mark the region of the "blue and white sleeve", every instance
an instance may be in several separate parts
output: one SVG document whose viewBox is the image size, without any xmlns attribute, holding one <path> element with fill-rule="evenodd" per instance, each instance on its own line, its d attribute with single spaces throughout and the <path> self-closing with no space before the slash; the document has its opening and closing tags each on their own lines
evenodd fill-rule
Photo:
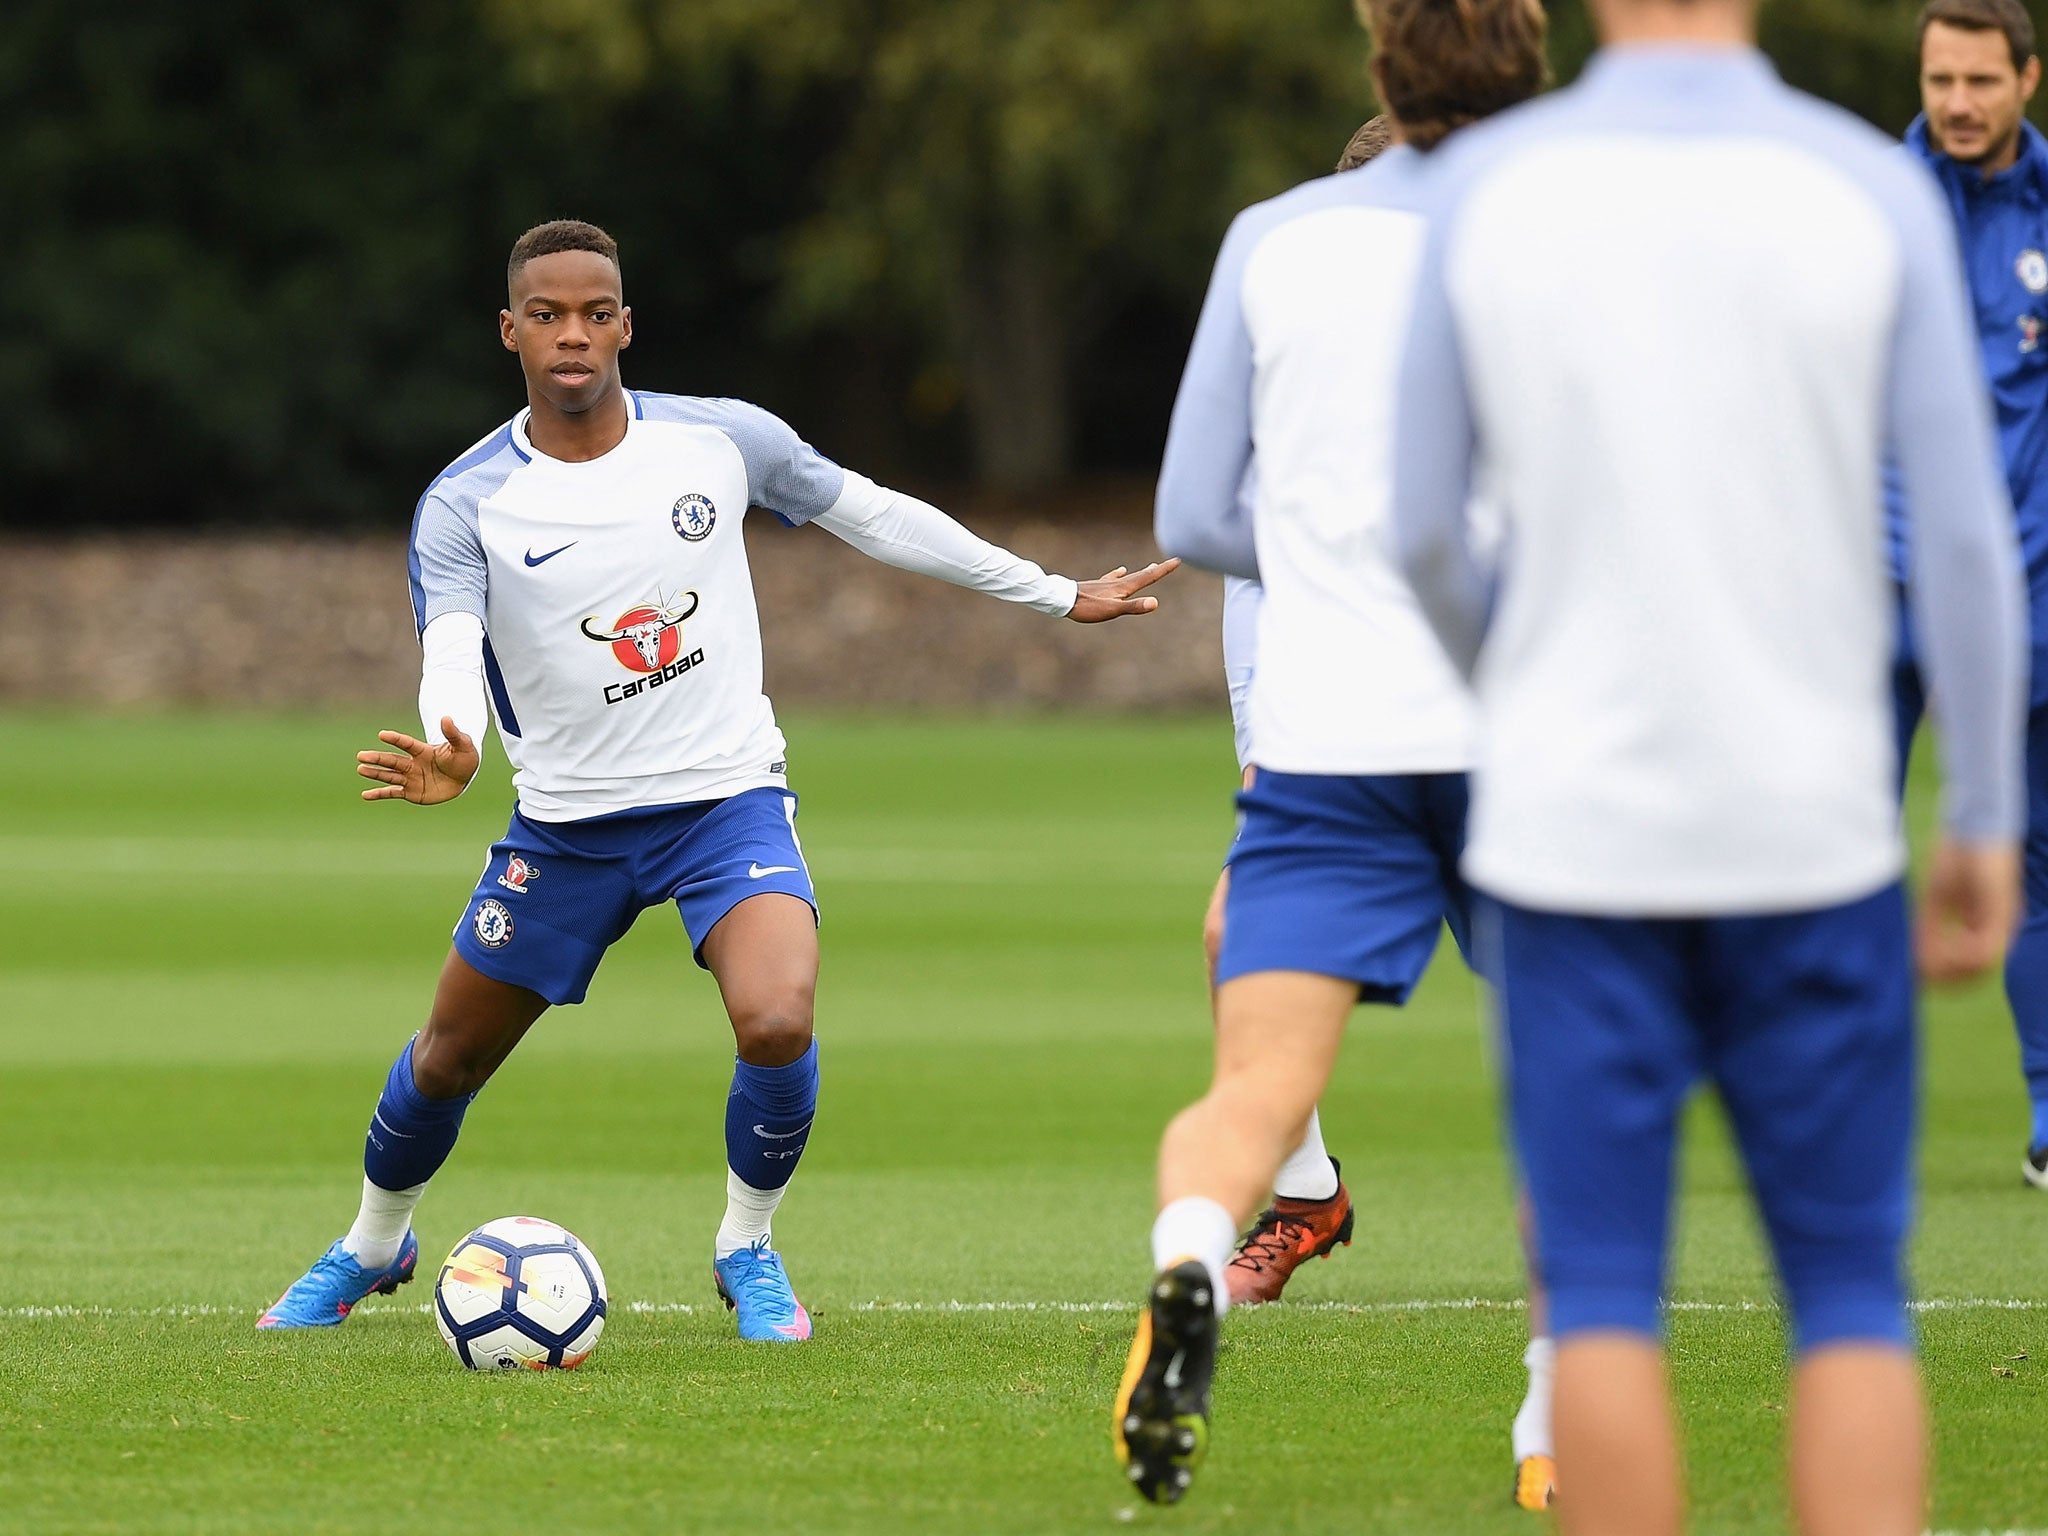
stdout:
<svg viewBox="0 0 2048 1536">
<path fill-rule="evenodd" d="M 1393 519 L 1398 557 L 1422 608 L 1452 661 L 1468 679 L 1474 669 L 1492 610 L 1492 581 L 1477 555 L 1469 514 L 1476 434 L 1455 318 L 1446 286 L 1444 220 L 1434 218 L 1419 271 L 1397 395 L 1393 461 Z"/>
<path fill-rule="evenodd" d="M 430 621 L 447 613 L 467 613 L 484 620 L 488 587 L 487 565 L 478 529 L 476 500 L 468 496 L 444 494 L 448 480 L 429 490 L 417 507 L 409 551 L 409 574 L 416 633 L 423 634 Z"/>
<path fill-rule="evenodd" d="M 1224 669 L 1233 721 L 1236 754 L 1240 771 L 1252 762 L 1248 706 L 1257 653 L 1257 630 L 1264 589 L 1258 581 L 1237 577 L 1225 577 L 1222 638 Z"/>
<path fill-rule="evenodd" d="M 1172 412 L 1155 498 L 1155 534 L 1163 550 L 1198 566 L 1254 580 L 1259 575 L 1249 507 L 1241 503 L 1238 492 L 1253 451 L 1251 408 L 1254 357 L 1240 299 L 1245 261 L 1254 240 L 1245 215 L 1240 215 L 1223 241 Z"/>
<path fill-rule="evenodd" d="M 416 513 L 409 561 L 414 614 L 422 649 L 422 674 L 419 699 L 423 738 L 434 745 L 444 740 L 440 721 L 448 716 L 481 747 L 488 718 L 482 660 L 488 586 L 487 565 L 478 530 L 476 501 L 442 481 L 423 498 Z"/>
<path fill-rule="evenodd" d="M 704 400 L 684 402 L 692 409 L 678 413 L 679 419 L 704 420 L 719 427 L 740 451 L 746 470 L 751 505 L 768 510 L 789 526 L 803 526 L 831 508 L 839 499 L 845 483 L 845 469 L 810 446 L 783 420 L 763 408 L 740 400 Z"/>
<path fill-rule="evenodd" d="M 1946 778 L 1943 823 L 1957 840 L 1977 843 L 2015 840 L 2025 831 L 2024 736 L 2029 660 L 2023 565 L 1951 220 L 1918 170 L 1906 178 L 1897 214 L 1905 259 L 1889 377 L 1889 440 L 1912 521 L 1907 547 L 1909 596 Z"/>
</svg>

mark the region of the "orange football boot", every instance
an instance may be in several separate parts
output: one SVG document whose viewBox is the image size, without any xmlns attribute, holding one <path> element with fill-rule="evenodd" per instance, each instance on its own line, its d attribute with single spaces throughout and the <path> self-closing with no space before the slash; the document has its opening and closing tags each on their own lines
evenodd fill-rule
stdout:
<svg viewBox="0 0 2048 1536">
<path fill-rule="evenodd" d="M 1311 1258 L 1326 1257 L 1338 1246 L 1351 1244 L 1355 1214 L 1339 1168 L 1339 1184 L 1334 1196 L 1319 1201 L 1276 1196 L 1240 1243 L 1225 1272 L 1231 1305 L 1253 1305 L 1278 1300 L 1292 1273 Z"/>
<path fill-rule="evenodd" d="M 1533 1511 L 1549 1509 L 1554 1505 L 1556 1496 L 1556 1466 L 1552 1457 L 1544 1455 L 1531 1455 L 1517 1464 L 1513 1501 L 1520 1508 Z"/>
</svg>

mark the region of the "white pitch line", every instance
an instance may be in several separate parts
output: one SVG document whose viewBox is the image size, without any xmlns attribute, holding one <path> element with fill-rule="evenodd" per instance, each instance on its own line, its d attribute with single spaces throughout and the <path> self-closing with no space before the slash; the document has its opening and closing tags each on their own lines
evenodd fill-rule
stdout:
<svg viewBox="0 0 2048 1536">
<path fill-rule="evenodd" d="M 974 1314 L 1016 1313 L 1077 1314 L 1134 1312 L 1139 1304 L 1123 1300 L 1079 1301 L 975 1300 L 911 1301 L 874 1299 L 821 1310 L 863 1313 Z M 1327 1300 L 1288 1302 L 1275 1309 L 1279 1313 L 1385 1314 L 1495 1311 L 1520 1312 L 1527 1308 L 1524 1300 L 1468 1297 L 1362 1302 Z M 141 1307 L 53 1304 L 0 1307 L 0 1320 L 103 1318 L 186 1318 L 241 1315 L 250 1307 L 207 1303 Z M 1977 1297 L 1936 1297 L 1909 1302 L 1913 1312 L 2048 1311 L 2048 1299 Z M 1774 1313 L 1782 1310 L 1776 1301 L 1744 1300 L 1730 1302 L 1681 1300 L 1668 1304 L 1671 1311 L 1685 1313 Z M 616 1309 L 638 1315 L 689 1314 L 714 1310 L 709 1304 L 634 1299 L 615 1303 Z M 361 1309 L 365 1313 L 405 1311 L 431 1313 L 431 1303 L 414 1304 L 366 1302 Z M 2045 1531 L 2017 1536 L 2048 1536 Z"/>
</svg>

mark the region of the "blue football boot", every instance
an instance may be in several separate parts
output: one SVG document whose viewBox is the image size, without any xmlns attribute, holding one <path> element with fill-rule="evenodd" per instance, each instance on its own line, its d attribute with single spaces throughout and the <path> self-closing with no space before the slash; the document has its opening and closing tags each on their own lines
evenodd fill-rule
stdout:
<svg viewBox="0 0 2048 1536">
<path fill-rule="evenodd" d="M 765 1235 L 751 1246 L 714 1262 L 714 1275 L 720 1297 L 736 1315 L 739 1336 L 744 1339 L 789 1342 L 807 1340 L 813 1335 L 810 1317 L 793 1292 L 779 1255 L 768 1247 Z"/>
<path fill-rule="evenodd" d="M 363 1269 L 338 1240 L 257 1320 L 258 1330 L 332 1326 L 344 1321 L 356 1304 L 372 1293 L 391 1294 L 414 1278 L 418 1257 L 418 1243 L 409 1229 L 392 1264 L 380 1270 Z"/>
</svg>

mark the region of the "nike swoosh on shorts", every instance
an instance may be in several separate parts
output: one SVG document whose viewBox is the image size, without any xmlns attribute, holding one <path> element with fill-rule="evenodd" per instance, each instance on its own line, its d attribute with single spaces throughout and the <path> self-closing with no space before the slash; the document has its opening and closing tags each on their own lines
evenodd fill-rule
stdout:
<svg viewBox="0 0 2048 1536">
<path fill-rule="evenodd" d="M 789 872 L 797 872 L 797 866 L 761 866 L 757 863 L 751 863 L 746 876 L 750 879 L 759 879 L 771 874 Z"/>
</svg>

